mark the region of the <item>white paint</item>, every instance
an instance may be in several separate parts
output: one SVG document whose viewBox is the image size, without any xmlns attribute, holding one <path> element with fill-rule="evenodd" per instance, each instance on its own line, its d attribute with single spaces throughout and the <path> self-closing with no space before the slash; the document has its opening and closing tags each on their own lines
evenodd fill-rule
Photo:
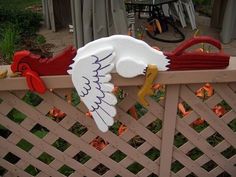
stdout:
<svg viewBox="0 0 236 177">
<path fill-rule="evenodd" d="M 144 42 L 133 38 L 129 36 L 119 35 L 115 35 L 113 36 L 99 39 L 89 43 L 82 48 L 78 49 L 76 57 L 74 58 L 74 62 L 71 66 L 72 69 L 67 72 L 72 75 L 72 81 L 79 95 L 91 113 L 99 129 L 104 132 L 108 131 L 109 126 L 113 125 L 114 121 L 113 119 L 116 114 L 115 104 L 117 103 L 116 97 L 112 93 L 113 86 L 110 82 L 111 78 L 110 71 L 116 72 L 120 75 L 127 78 L 131 78 L 136 76 L 145 74 L 145 71 L 148 64 L 153 64 L 157 65 L 159 71 L 167 70 L 168 61 L 161 51 L 157 51 Z"/>
</svg>

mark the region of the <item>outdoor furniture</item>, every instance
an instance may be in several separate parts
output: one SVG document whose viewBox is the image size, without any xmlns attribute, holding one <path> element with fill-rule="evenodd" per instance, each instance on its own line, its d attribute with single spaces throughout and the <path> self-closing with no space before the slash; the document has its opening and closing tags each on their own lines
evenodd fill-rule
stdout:
<svg viewBox="0 0 236 177">
<path fill-rule="evenodd" d="M 194 6 L 192 0 L 181 0 L 181 2 L 184 6 L 184 7 L 186 10 L 191 26 L 193 30 L 197 28 L 196 24 L 195 13 Z"/>
<path fill-rule="evenodd" d="M 162 6 L 168 4 L 169 6 L 172 2 L 173 3 L 177 2 L 177 0 L 141 0 L 143 1 L 135 0 L 126 0 L 125 2 L 127 9 L 129 15 L 133 10 L 134 14 L 138 11 L 140 19 L 140 12 L 144 12 L 149 14 L 149 18 L 147 19 L 148 23 L 145 27 L 147 34 L 152 39 L 164 42 L 175 43 L 183 41 L 185 38 L 184 34 L 179 30 L 175 23 L 175 22 L 172 17 L 167 17 L 164 12 Z M 172 27 L 174 30 L 174 32 L 178 33 L 180 37 L 176 39 L 167 39 L 161 38 L 157 35 L 160 33 L 168 31 L 168 25 Z M 132 33 L 136 33 L 134 29 L 133 31 L 135 25 L 131 24 Z M 136 35 L 132 34 L 132 37 Z M 149 9 L 148 11 L 145 9 Z"/>
<path fill-rule="evenodd" d="M 165 4 L 169 4 L 178 1 L 176 0 L 125 0 L 125 4 L 126 4 L 128 10 L 132 9 L 133 10 L 135 11 L 133 12 L 137 12 L 137 10 L 139 14 L 139 18 L 141 12 L 145 12 L 149 13 L 149 16 L 152 16 L 154 12 L 155 8 L 155 7 L 159 6 L 159 7 Z M 145 8 L 146 7 L 148 8 Z"/>
</svg>

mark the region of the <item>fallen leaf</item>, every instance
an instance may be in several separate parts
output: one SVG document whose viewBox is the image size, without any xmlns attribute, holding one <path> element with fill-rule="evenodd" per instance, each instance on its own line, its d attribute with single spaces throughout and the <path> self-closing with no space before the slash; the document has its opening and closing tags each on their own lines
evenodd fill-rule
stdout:
<svg viewBox="0 0 236 177">
<path fill-rule="evenodd" d="M 160 89 L 162 85 L 160 84 L 153 84 L 152 89 L 155 90 L 159 90 Z"/>
<path fill-rule="evenodd" d="M 85 114 L 88 118 L 92 118 L 92 116 L 91 112 L 86 112 Z"/>
<path fill-rule="evenodd" d="M 138 118 L 137 112 L 135 106 L 132 106 L 128 111 L 128 112 L 133 118 L 137 120 Z"/>
<path fill-rule="evenodd" d="M 72 96 L 70 92 L 69 94 L 66 94 L 65 98 L 66 96 L 66 100 L 70 105 L 72 102 Z"/>
<path fill-rule="evenodd" d="M 115 86 L 114 87 L 112 91 L 112 93 L 117 94 L 119 90 L 119 87 Z"/>
<path fill-rule="evenodd" d="M 118 136 L 119 136 L 124 133 L 127 129 L 127 128 L 128 127 L 123 124 L 121 124 L 118 130 Z"/>
<path fill-rule="evenodd" d="M 207 85 L 206 83 L 204 87 L 203 87 L 206 92 L 207 96 L 209 97 L 213 95 L 214 91 L 213 86 L 212 88 L 212 84 L 211 86 L 208 82 Z"/>
<path fill-rule="evenodd" d="M 184 116 L 188 115 L 191 111 L 186 111 L 186 110 L 183 104 L 181 103 L 179 103 L 178 106 L 179 111 L 181 112 L 183 116 Z"/>
<path fill-rule="evenodd" d="M 96 149 L 100 151 L 108 145 L 109 143 L 102 139 L 101 137 L 97 136 L 96 138 L 92 140 L 89 144 L 96 148 Z"/>
<path fill-rule="evenodd" d="M 217 105 L 212 109 L 215 114 L 219 117 L 222 117 L 225 113 L 226 112 L 225 108 L 219 105 Z"/>
<path fill-rule="evenodd" d="M 212 86 L 208 83 L 206 84 L 202 87 L 197 90 L 195 94 L 197 94 L 195 95 L 201 98 L 205 98 L 206 96 L 209 97 L 213 95 L 214 94 L 214 90 Z"/>
<path fill-rule="evenodd" d="M 204 98 L 205 96 L 205 92 L 202 86 L 201 88 L 197 90 L 195 94 L 197 97 Z"/>
<path fill-rule="evenodd" d="M 195 120 L 192 124 L 195 126 L 201 125 L 206 121 L 204 119 L 200 118 L 199 118 Z"/>
<path fill-rule="evenodd" d="M 49 111 L 49 115 L 53 118 L 58 122 L 66 116 L 66 114 L 60 110 L 55 107 L 53 108 Z"/>
</svg>

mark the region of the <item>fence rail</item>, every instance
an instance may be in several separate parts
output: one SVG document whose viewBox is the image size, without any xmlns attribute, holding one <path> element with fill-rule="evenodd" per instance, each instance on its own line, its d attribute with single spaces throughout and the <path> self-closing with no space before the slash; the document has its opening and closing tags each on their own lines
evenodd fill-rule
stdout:
<svg viewBox="0 0 236 177">
<path fill-rule="evenodd" d="M 152 177 L 159 176 L 163 177 L 170 176 L 222 176 L 235 176 L 236 172 L 236 92 L 236 58 L 232 58 L 229 67 L 223 70 L 159 72 L 157 82 L 165 85 L 152 96 L 148 98 L 150 104 L 148 108 L 142 107 L 137 100 L 137 93 L 144 80 L 144 76 L 131 79 L 124 79 L 113 73 L 113 82 L 120 87 L 118 96 L 119 100 L 117 107 L 118 112 L 115 123 L 107 133 L 100 132 L 91 118 L 86 116 L 87 111 L 84 105 L 80 103 L 69 76 L 50 76 L 42 77 L 46 84 L 51 90 L 42 95 L 37 95 L 28 91 L 25 78 L 8 78 L 0 80 L 0 176 L 18 176 L 22 177 L 33 176 L 41 177 L 52 176 L 89 176 L 145 176 Z M 203 89 L 206 83 L 210 83 L 213 88 L 211 95 Z M 185 107 L 186 114 L 180 111 L 179 103 Z M 196 95 L 199 89 L 204 95 Z M 0 66 L 1 70 L 10 66 Z M 135 114 L 131 113 L 132 108 L 136 110 Z M 72 94 L 72 100 L 68 99 Z"/>
</svg>

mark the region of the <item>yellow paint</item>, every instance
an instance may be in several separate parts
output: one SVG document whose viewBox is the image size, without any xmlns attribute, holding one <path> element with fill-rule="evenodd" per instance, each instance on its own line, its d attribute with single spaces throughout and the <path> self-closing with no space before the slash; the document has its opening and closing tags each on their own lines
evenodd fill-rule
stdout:
<svg viewBox="0 0 236 177">
<path fill-rule="evenodd" d="M 145 96 L 149 96 L 154 94 L 153 85 L 153 83 L 157 77 L 158 71 L 157 66 L 155 65 L 148 65 L 147 69 L 146 76 L 144 84 L 138 93 L 138 98 L 140 103 L 145 107 L 147 107 L 149 105 L 147 101 L 145 100 Z"/>
</svg>

